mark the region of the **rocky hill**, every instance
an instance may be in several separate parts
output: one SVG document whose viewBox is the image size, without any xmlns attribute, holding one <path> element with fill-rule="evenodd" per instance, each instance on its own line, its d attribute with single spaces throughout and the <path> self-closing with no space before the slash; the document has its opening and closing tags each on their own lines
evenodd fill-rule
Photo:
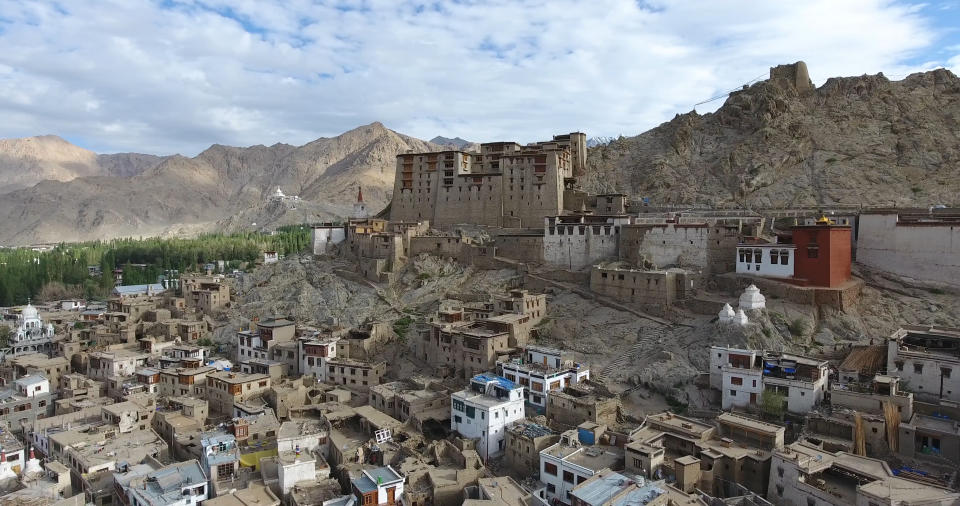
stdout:
<svg viewBox="0 0 960 506">
<path fill-rule="evenodd" d="M 732 93 L 716 112 L 702 115 L 692 111 L 635 137 L 620 138 L 589 150 L 587 186 L 613 188 L 636 197 L 649 196 L 654 203 L 717 204 L 736 203 L 749 206 L 812 205 L 831 203 L 877 205 L 911 205 L 956 204 L 960 183 L 960 78 L 943 69 L 911 75 L 900 81 L 891 81 L 881 74 L 829 79 L 817 89 L 808 78 L 806 64 L 800 63 L 773 68 L 769 79 Z"/>
<path fill-rule="evenodd" d="M 446 149 L 469 151 L 479 151 L 480 144 L 466 140 L 459 137 L 451 138 L 440 136 L 435 136 L 430 142 Z"/>
<path fill-rule="evenodd" d="M 34 137 L 11 139 L 0 139 L 0 194 L 30 186 L 46 179 L 62 181 L 68 181 L 79 177 L 101 175 L 102 171 L 98 165 L 96 153 L 76 146 L 57 136 L 47 135 Z"/>
<path fill-rule="evenodd" d="M 279 223 L 327 220 L 337 216 L 345 216 L 355 199 L 357 185 L 363 185 L 365 201 L 372 210 L 385 206 L 392 191 L 396 154 L 407 150 L 426 151 L 436 147 L 423 141 L 398 134 L 374 122 L 332 138 L 321 138 L 300 147 L 280 144 L 244 148 L 214 145 L 192 159 L 177 155 L 160 159 L 155 166 L 148 155 L 113 155 L 109 163 L 98 164 L 96 155 L 90 151 L 79 168 L 90 171 L 54 180 L 50 178 L 0 199 L 0 244 L 8 245 L 169 234 L 173 231 L 195 231 L 220 229 L 226 219 L 236 229 L 241 223 L 265 218 Z M 265 206 L 278 186 L 287 195 L 296 195 L 309 202 L 302 206 Z M 113 175 L 136 174 L 129 177 L 108 177 L 112 170 Z M 287 215 L 287 211 L 296 215 L 296 220 Z"/>
</svg>

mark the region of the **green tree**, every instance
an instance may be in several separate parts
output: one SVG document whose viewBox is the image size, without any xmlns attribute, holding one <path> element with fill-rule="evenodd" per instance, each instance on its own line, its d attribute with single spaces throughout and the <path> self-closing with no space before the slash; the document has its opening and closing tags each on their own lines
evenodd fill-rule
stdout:
<svg viewBox="0 0 960 506">
<path fill-rule="evenodd" d="M 786 397 L 782 394 L 773 390 L 764 390 L 761 396 L 760 403 L 760 408 L 765 417 L 778 420 L 782 420 L 786 409 Z"/>
</svg>

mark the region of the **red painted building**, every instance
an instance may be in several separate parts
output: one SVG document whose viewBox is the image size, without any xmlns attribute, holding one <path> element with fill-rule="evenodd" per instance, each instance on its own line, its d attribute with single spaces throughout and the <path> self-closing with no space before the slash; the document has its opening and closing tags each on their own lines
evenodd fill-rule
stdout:
<svg viewBox="0 0 960 506">
<path fill-rule="evenodd" d="M 792 227 L 792 243 L 796 245 L 794 265 L 794 279 L 808 286 L 837 287 L 851 279 L 851 264 L 852 260 L 851 243 L 851 227 L 828 224 L 821 222 L 815 225 Z"/>
</svg>

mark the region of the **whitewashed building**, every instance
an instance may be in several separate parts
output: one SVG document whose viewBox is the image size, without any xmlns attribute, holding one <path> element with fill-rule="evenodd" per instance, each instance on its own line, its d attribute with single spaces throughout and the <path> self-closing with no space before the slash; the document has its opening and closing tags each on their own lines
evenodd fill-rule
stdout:
<svg viewBox="0 0 960 506">
<path fill-rule="evenodd" d="M 484 459 L 501 455 L 505 449 L 505 440 L 506 426 L 525 417 L 524 387 L 499 376 L 481 374 L 473 377 L 468 388 L 452 394 L 451 411 L 451 429 L 460 433 L 463 437 L 478 440 L 476 447 L 478 454 Z"/>
<path fill-rule="evenodd" d="M 339 336 L 319 339 L 302 339 L 298 340 L 298 345 L 299 369 L 300 375 L 313 375 L 317 378 L 319 382 L 327 382 L 328 378 L 328 371 L 327 364 L 328 360 L 337 357 L 337 344 L 340 339 Z"/>
<path fill-rule="evenodd" d="M 796 246 L 792 244 L 777 244 L 741 244 L 737 246 L 737 253 L 736 272 L 740 274 L 749 274 L 779 278 L 790 278 L 794 277 L 795 252 Z"/>
<path fill-rule="evenodd" d="M 578 437 L 578 430 L 570 430 L 561 435 L 560 441 L 540 452 L 540 481 L 545 484 L 545 490 L 537 494 L 545 498 L 548 504 L 572 504 L 571 492 L 579 485 L 602 470 L 614 468 L 618 463 L 622 465 L 624 457 L 623 450 L 608 446 L 582 444 Z"/>
<path fill-rule="evenodd" d="M 0 351 L 0 356 L 8 356 L 12 357 L 29 353 L 42 353 L 49 354 L 53 348 L 54 328 L 52 324 L 45 324 L 39 316 L 39 312 L 35 307 L 28 303 L 17 318 L 16 326 L 11 335 L 7 347 Z"/>
<path fill-rule="evenodd" d="M 368 470 L 363 470 L 360 477 L 351 481 L 351 490 L 360 505 L 366 506 L 403 504 L 402 498 L 403 494 L 405 477 L 389 466 Z"/>
<path fill-rule="evenodd" d="M 525 393 L 526 402 L 540 409 L 545 409 L 547 405 L 547 398 L 551 391 L 562 391 L 565 387 L 590 378 L 590 372 L 588 368 L 565 357 L 561 350 L 542 346 L 527 346 L 523 359 L 497 362 L 497 370 L 500 375 L 508 380 L 518 383 L 526 389 Z"/>
<path fill-rule="evenodd" d="M 960 400 L 960 330 L 951 328 L 904 326 L 887 339 L 887 370 L 889 375 L 900 378 L 902 382 L 909 384 L 910 390 L 920 399 L 927 401 L 947 400 L 956 402 Z"/>
<path fill-rule="evenodd" d="M 16 379 L 15 383 L 18 393 L 25 397 L 32 397 L 41 396 L 50 393 L 50 383 L 42 374 L 32 374 Z"/>
<path fill-rule="evenodd" d="M 346 227 L 342 225 L 338 225 L 328 223 L 312 227 L 311 236 L 312 250 L 314 255 L 320 255 L 327 254 L 332 246 L 342 243 L 346 238 Z"/>
<path fill-rule="evenodd" d="M 759 404 L 764 391 L 773 391 L 784 396 L 787 410 L 794 413 L 807 413 L 821 402 L 828 387 L 828 362 L 798 355 L 778 352 L 767 352 L 713 346 L 710 351 L 710 385 L 721 392 L 721 408 L 727 410 L 736 407 Z"/>
</svg>

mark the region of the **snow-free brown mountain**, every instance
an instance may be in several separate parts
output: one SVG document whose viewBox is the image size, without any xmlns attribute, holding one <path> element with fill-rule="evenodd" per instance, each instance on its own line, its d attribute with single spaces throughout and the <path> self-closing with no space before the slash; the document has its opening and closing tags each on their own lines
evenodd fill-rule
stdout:
<svg viewBox="0 0 960 506">
<path fill-rule="evenodd" d="M 218 222 L 241 216 L 245 218 L 270 198 L 278 186 L 287 195 L 296 195 L 309 202 L 299 208 L 294 204 L 289 207 L 303 221 L 318 221 L 346 215 L 356 197 L 357 186 L 362 184 L 365 202 L 374 210 L 386 205 L 393 185 L 396 155 L 408 150 L 425 151 L 436 148 L 429 143 L 397 133 L 374 122 L 332 138 L 321 138 L 300 147 L 283 144 L 253 146 L 244 148 L 214 145 L 193 158 L 176 155 L 164 158 L 157 164 L 129 177 L 83 174 L 65 181 L 47 180 L 4 196 L 0 201 L 0 244 L 10 245 L 219 230 Z M 119 160 L 113 166 L 115 171 L 135 170 L 137 157 L 128 154 L 126 166 Z M 303 215 L 304 209 L 331 209 L 330 213 L 318 211 Z M 91 151 L 83 160 L 97 160 Z"/>
<path fill-rule="evenodd" d="M 127 177 L 135 175 L 161 162 L 163 157 L 133 153 L 107 154 L 99 155 L 89 150 L 74 145 L 56 135 L 44 135 L 32 137 L 9 139 L 0 139 L 0 194 L 31 186 L 43 180 L 68 181 L 84 176 L 104 176 Z"/>
<path fill-rule="evenodd" d="M 829 79 L 816 89 L 808 77 L 806 64 L 800 63 L 771 68 L 771 78 L 731 94 L 716 112 L 708 114 L 686 113 L 638 136 L 617 139 L 589 150 L 590 184 L 608 190 L 618 190 L 635 197 L 649 196 L 654 204 L 738 204 L 752 207 L 833 204 L 861 204 L 869 206 L 957 204 L 960 191 L 960 78 L 945 69 L 913 74 L 900 81 L 891 81 L 881 74 Z"/>
</svg>

